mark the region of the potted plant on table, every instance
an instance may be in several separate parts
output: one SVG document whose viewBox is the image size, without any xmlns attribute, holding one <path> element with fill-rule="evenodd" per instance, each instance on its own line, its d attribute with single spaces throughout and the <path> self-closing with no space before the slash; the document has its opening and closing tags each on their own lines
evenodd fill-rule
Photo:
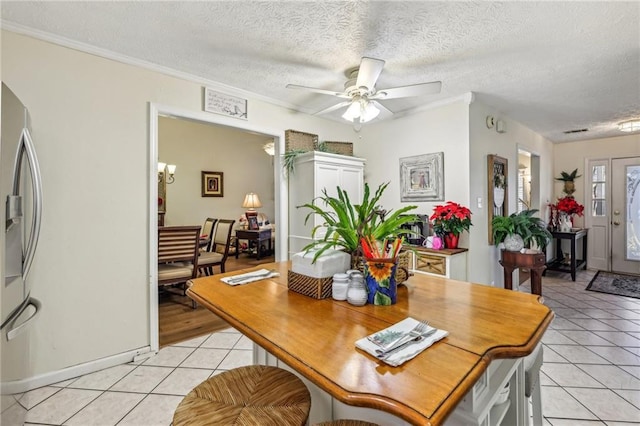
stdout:
<svg viewBox="0 0 640 426">
<path fill-rule="evenodd" d="M 566 196 L 558 199 L 555 204 L 550 204 L 549 206 L 551 210 L 551 226 L 555 229 L 561 232 L 569 232 L 573 226 L 573 215 L 583 216 L 584 206 L 576 201 L 572 196 Z"/>
<path fill-rule="evenodd" d="M 315 249 L 314 261 L 326 251 L 332 249 L 343 250 L 353 256 L 358 256 L 362 254 L 361 242 L 363 238 L 367 241 L 375 241 L 381 244 L 385 239 L 390 240 L 411 232 L 400 227 L 404 224 L 418 220 L 416 216 L 406 213 L 418 207 L 413 205 L 403 207 L 393 212 L 388 212 L 378 205 L 381 197 L 389 182 L 379 185 L 372 198 L 368 183 L 365 183 L 363 198 L 359 204 L 352 204 L 347 192 L 337 186 L 337 197 L 329 196 L 325 188 L 322 196 L 300 207 L 312 209 L 305 219 L 305 224 L 314 213 L 322 217 L 324 223 L 313 228 L 312 233 L 312 238 L 318 236 L 321 231 L 325 231 L 324 235 L 305 246 L 302 250 L 309 251 Z"/>
<path fill-rule="evenodd" d="M 492 223 L 494 242 L 496 246 L 504 242 L 505 250 L 512 251 L 519 251 L 525 247 L 530 248 L 533 242 L 540 249 L 546 247 L 550 241 L 552 237 L 543 220 L 533 215 L 539 211 L 536 209 L 528 209 L 518 213 L 514 213 L 509 216 L 497 216 L 493 218 Z"/>
<path fill-rule="evenodd" d="M 468 231 L 471 225 L 471 211 L 466 207 L 448 200 L 445 205 L 438 205 L 434 207 L 434 212 L 430 218 L 433 223 L 434 233 L 445 240 L 445 248 L 453 249 L 458 247 L 459 235 L 464 231 Z"/>
<path fill-rule="evenodd" d="M 379 305 L 390 305 L 396 303 L 397 283 L 401 281 L 397 276 L 399 270 L 400 252 L 404 234 L 409 234 L 413 232 L 401 226 L 416 221 L 417 216 L 406 213 L 418 207 L 413 205 L 403 207 L 393 212 L 389 212 L 377 205 L 389 183 L 381 184 L 372 197 L 368 186 L 365 182 L 363 198 L 359 204 L 352 204 L 347 193 L 338 186 L 337 197 L 330 197 L 325 189 L 322 196 L 302 206 L 312 210 L 305 219 L 305 224 L 314 213 L 324 218 L 324 223 L 313 228 L 312 238 L 316 237 L 321 230 L 325 232 L 319 239 L 313 241 L 302 249 L 306 251 L 316 250 L 313 259 L 313 263 L 328 250 L 338 248 L 352 255 L 352 268 L 363 271 L 367 287 L 367 302 Z M 403 273 L 408 277 L 408 268 Z"/>
</svg>

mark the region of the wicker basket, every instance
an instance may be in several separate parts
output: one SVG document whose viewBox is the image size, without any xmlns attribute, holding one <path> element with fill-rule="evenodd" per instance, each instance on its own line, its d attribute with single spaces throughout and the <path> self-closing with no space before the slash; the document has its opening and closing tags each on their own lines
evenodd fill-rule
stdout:
<svg viewBox="0 0 640 426">
<path fill-rule="evenodd" d="M 395 278 L 397 284 L 400 284 L 407 280 L 411 274 L 410 274 L 409 270 L 411 257 L 411 251 L 401 251 L 398 255 L 398 266 L 396 269 Z M 352 268 L 357 269 L 364 273 L 365 266 L 363 261 L 361 257 L 352 256 Z"/>
<path fill-rule="evenodd" d="M 332 277 L 322 278 L 314 278 L 288 270 L 288 286 L 289 290 L 317 299 L 322 299 L 330 297 L 332 294 L 332 285 L 333 279 Z"/>
<path fill-rule="evenodd" d="M 326 148 L 328 152 L 344 155 L 353 156 L 353 143 L 347 142 L 325 141 L 323 143 Z"/>
<path fill-rule="evenodd" d="M 316 149 L 318 144 L 318 136 L 314 134 L 306 133 L 289 129 L 285 131 L 285 150 L 288 151 L 295 150 L 312 151 Z"/>
</svg>

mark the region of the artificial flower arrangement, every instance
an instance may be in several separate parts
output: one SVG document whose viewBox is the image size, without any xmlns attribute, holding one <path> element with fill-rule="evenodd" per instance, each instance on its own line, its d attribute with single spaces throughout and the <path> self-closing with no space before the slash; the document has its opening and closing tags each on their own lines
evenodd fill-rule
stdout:
<svg viewBox="0 0 640 426">
<path fill-rule="evenodd" d="M 441 236 L 451 233 L 455 235 L 458 235 L 464 231 L 468 231 L 471 225 L 471 211 L 466 207 L 448 200 L 445 205 L 438 205 L 434 207 L 434 213 L 430 216 L 430 220 L 433 221 L 433 228 L 436 235 Z"/>
<path fill-rule="evenodd" d="M 575 214 L 579 216 L 583 216 L 584 206 L 577 202 L 573 197 L 569 196 L 564 196 L 566 197 L 559 198 L 556 204 L 551 204 L 552 213 L 554 211 L 566 213 L 567 215 L 571 216 Z"/>
<path fill-rule="evenodd" d="M 555 204 L 549 204 L 551 212 L 550 223 L 550 227 L 555 229 L 560 227 L 563 221 L 560 217 L 564 215 L 571 219 L 573 215 L 583 216 L 584 206 L 576 201 L 572 196 L 566 196 L 558 199 Z"/>
</svg>

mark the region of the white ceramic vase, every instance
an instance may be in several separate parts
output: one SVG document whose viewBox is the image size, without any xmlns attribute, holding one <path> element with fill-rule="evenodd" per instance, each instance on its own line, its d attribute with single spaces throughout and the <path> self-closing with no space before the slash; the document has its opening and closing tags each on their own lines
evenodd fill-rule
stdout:
<svg viewBox="0 0 640 426">
<path fill-rule="evenodd" d="M 510 234 L 505 237 L 504 241 L 505 250 L 510 251 L 520 251 L 524 246 L 524 242 L 521 236 L 517 234 Z"/>
<path fill-rule="evenodd" d="M 572 224 L 570 216 L 566 214 L 560 214 L 559 219 L 559 228 L 560 232 L 570 232 L 572 227 Z"/>
</svg>

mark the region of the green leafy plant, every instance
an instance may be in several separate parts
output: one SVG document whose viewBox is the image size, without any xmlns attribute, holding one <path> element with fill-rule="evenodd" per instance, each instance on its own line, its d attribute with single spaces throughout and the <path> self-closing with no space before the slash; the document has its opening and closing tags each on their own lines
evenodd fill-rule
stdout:
<svg viewBox="0 0 640 426">
<path fill-rule="evenodd" d="M 576 168 L 575 170 L 570 173 L 568 173 L 564 171 L 561 172 L 561 176 L 556 178 L 555 179 L 555 180 L 567 182 L 573 182 L 576 178 L 581 177 L 581 175 L 577 175 L 578 169 Z"/>
<path fill-rule="evenodd" d="M 297 149 L 292 150 L 288 150 L 284 152 L 283 159 L 283 167 L 286 171 L 288 176 L 294 173 L 295 160 L 299 155 L 308 151 Z"/>
<path fill-rule="evenodd" d="M 536 209 L 524 210 L 518 213 L 514 213 L 509 216 L 495 216 L 492 221 L 493 236 L 495 245 L 502 243 L 507 236 L 516 234 L 522 237 L 526 247 L 531 247 L 531 242 L 535 242 L 539 248 L 545 248 L 550 241 L 552 237 L 546 226 L 545 222 L 542 219 L 532 216 L 539 211 Z"/>
<path fill-rule="evenodd" d="M 315 214 L 319 215 L 324 220 L 323 224 L 315 226 L 312 231 L 312 238 L 316 237 L 322 229 L 326 232 L 320 238 L 313 241 L 303 248 L 304 252 L 317 249 L 313 259 L 314 263 L 325 251 L 332 249 L 340 249 L 352 254 L 359 254 L 361 239 L 380 241 L 396 238 L 412 231 L 400 227 L 404 224 L 416 221 L 418 216 L 406 213 L 418 207 L 413 205 L 404 207 L 392 212 L 388 212 L 378 205 L 381 196 L 389 184 L 388 182 L 380 185 L 371 198 L 369 186 L 365 182 L 362 202 L 353 205 L 347 193 L 337 186 L 337 197 L 329 196 L 326 189 L 322 191 L 323 195 L 315 199 L 311 202 L 298 207 L 307 208 L 312 211 L 305 217 L 305 224 Z"/>
</svg>

